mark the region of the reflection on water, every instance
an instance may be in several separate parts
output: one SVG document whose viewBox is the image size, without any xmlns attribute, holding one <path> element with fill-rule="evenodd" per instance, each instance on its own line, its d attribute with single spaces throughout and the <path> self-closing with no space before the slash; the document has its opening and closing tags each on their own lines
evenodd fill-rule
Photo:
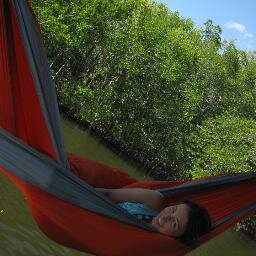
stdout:
<svg viewBox="0 0 256 256">
<path fill-rule="evenodd" d="M 27 208 L 25 200 L 19 191 L 9 181 L 4 175 L 0 173 L 0 256 L 85 256 L 89 254 L 70 249 L 59 245 L 49 239 L 38 229 Z M 76 153 L 115 167 L 119 167 L 126 170 L 131 175 L 139 179 L 143 179 L 148 178 L 140 172 L 136 171 L 135 167 L 125 162 L 93 138 L 90 137 L 86 132 L 82 131 L 74 124 L 65 120 L 64 123 L 64 134 L 66 146 L 68 151 Z M 236 256 L 250 256 L 255 255 L 256 249 L 256 243 L 250 240 L 242 234 L 232 231 L 228 231 L 188 254 L 191 256 L 225 256 L 229 255 Z"/>
</svg>

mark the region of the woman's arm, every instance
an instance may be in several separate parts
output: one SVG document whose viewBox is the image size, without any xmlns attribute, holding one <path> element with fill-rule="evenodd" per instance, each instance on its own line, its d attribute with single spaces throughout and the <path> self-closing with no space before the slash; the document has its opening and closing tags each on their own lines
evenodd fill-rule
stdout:
<svg viewBox="0 0 256 256">
<path fill-rule="evenodd" d="M 124 201 L 142 203 L 155 210 L 158 211 L 162 210 L 163 206 L 164 197 L 163 196 L 160 192 L 153 190 L 137 188 L 112 189 L 98 188 L 95 189 L 102 193 L 108 197 L 114 202 L 126 202 Z"/>
</svg>

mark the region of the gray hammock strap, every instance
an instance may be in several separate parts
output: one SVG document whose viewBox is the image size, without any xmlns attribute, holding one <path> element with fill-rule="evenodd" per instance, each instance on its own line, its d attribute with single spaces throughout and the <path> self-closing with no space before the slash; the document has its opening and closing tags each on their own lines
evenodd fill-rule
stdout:
<svg viewBox="0 0 256 256">
<path fill-rule="evenodd" d="M 125 223 L 134 225 L 144 229 L 154 231 L 150 226 L 142 222 L 119 207 L 89 185 L 74 175 L 69 171 L 67 171 L 60 165 L 55 162 L 50 158 L 44 155 L 22 142 L 2 129 L 0 127 L 0 166 L 6 169 L 13 174 L 24 181 L 58 198 L 87 210 L 118 220 Z"/>
<path fill-rule="evenodd" d="M 25 49 L 36 91 L 47 126 L 55 151 L 57 154 L 58 160 L 62 166 L 67 167 L 68 165 L 64 144 L 61 126 L 61 122 L 58 107 L 57 100 L 54 83 L 51 77 L 49 66 L 46 53 L 44 48 L 38 26 L 35 21 L 33 16 L 25 0 L 13 0 L 13 4 L 16 10 L 16 13 L 23 43 Z M 65 169 L 68 171 L 68 168 Z"/>
<path fill-rule="evenodd" d="M 220 220 L 213 224 L 212 229 L 215 229 L 224 224 L 228 222 L 243 216 L 247 213 L 252 211 L 256 209 L 256 202 L 255 202 L 251 204 L 250 204 L 243 208 L 233 212 L 230 214 L 220 219 Z"/>
<path fill-rule="evenodd" d="M 224 185 L 235 183 L 239 183 L 243 181 L 247 181 L 256 178 L 256 173 L 242 173 L 238 174 L 235 174 L 217 177 L 207 179 L 190 181 L 186 183 L 172 187 L 160 189 L 157 190 L 160 192 L 165 196 L 168 197 L 177 194 L 182 193 L 186 193 L 192 191 L 198 191 L 203 190 L 214 187 Z"/>
</svg>

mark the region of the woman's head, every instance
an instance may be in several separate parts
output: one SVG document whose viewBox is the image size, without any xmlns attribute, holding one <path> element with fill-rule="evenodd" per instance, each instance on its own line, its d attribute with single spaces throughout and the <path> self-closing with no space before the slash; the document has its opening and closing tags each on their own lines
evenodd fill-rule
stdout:
<svg viewBox="0 0 256 256">
<path fill-rule="evenodd" d="M 152 225 L 161 233 L 172 236 L 177 237 L 181 236 L 185 231 L 188 223 L 189 213 L 190 210 L 188 205 L 186 204 L 177 204 L 179 205 L 175 205 L 164 208 L 152 221 Z"/>
<path fill-rule="evenodd" d="M 196 242 L 199 237 L 209 232 L 212 228 L 211 220 L 208 212 L 207 209 L 191 201 L 187 200 L 184 203 L 188 206 L 190 210 L 189 211 L 188 221 L 185 232 L 178 238 L 184 243 L 188 245 L 194 243 L 192 242 Z"/>
<path fill-rule="evenodd" d="M 202 235 L 210 231 L 211 227 L 211 221 L 208 213 L 206 209 L 199 205 L 193 202 L 187 200 L 184 203 L 167 207 L 162 210 L 152 221 L 152 225 L 161 233 L 175 237 L 180 238 L 183 243 L 189 244 L 195 241 Z"/>
</svg>

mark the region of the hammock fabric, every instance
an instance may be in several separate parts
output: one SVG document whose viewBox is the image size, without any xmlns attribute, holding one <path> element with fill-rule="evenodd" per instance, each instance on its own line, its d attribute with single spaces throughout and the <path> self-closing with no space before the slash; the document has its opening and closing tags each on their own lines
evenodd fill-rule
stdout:
<svg viewBox="0 0 256 256">
<path fill-rule="evenodd" d="M 188 182 L 150 181 L 137 181 L 119 170 L 71 154 L 67 157 L 64 149 L 56 97 L 40 35 L 39 27 L 29 6 L 25 0 L 0 0 L 0 154 L 0 170 L 9 177 L 21 190 L 26 197 L 33 216 L 41 230 L 52 239 L 64 245 L 80 250 L 103 256 L 128 256 L 183 255 L 193 248 L 185 246 L 175 239 L 158 233 L 149 226 L 131 216 L 94 190 L 92 186 L 109 188 L 132 187 L 140 187 L 152 189 L 159 189 L 166 197 L 167 204 L 181 202 L 184 198 L 191 199 L 204 205 L 209 210 L 214 226 L 213 231 L 201 238 L 199 244 L 204 242 L 222 232 L 235 223 L 253 213 L 256 208 L 256 174 L 244 174 L 210 178 Z"/>
</svg>

